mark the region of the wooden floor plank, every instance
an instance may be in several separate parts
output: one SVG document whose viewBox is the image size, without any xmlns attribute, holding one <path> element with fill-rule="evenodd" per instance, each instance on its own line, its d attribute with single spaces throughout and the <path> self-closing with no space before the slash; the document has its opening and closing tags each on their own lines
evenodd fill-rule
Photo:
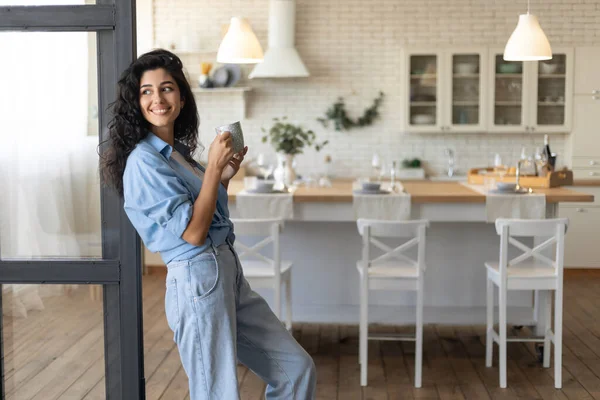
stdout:
<svg viewBox="0 0 600 400">
<path fill-rule="evenodd" d="M 180 366 L 178 371 L 173 379 L 169 384 L 165 390 L 159 400 L 183 399 L 189 392 L 188 379 L 184 369 Z"/>
<path fill-rule="evenodd" d="M 339 348 L 339 375 L 337 398 L 339 400 L 360 400 L 362 397 L 362 389 L 360 385 L 360 367 L 358 361 L 358 326 L 341 325 L 340 328 L 340 334 L 341 340 Z"/>
<path fill-rule="evenodd" d="M 336 325 L 322 325 L 320 331 L 320 335 L 318 351 L 313 357 L 315 364 L 320 366 L 317 370 L 317 399 L 335 399 L 337 395 L 339 367 L 339 327 Z"/>
</svg>

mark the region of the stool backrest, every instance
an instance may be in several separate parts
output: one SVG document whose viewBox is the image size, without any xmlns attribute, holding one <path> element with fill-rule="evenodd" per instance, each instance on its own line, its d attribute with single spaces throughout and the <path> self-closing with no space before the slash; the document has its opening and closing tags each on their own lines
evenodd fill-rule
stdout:
<svg viewBox="0 0 600 400">
<path fill-rule="evenodd" d="M 280 233 L 282 232 L 284 223 L 282 219 L 231 219 L 234 225 L 234 231 L 236 235 L 236 239 L 234 245 L 240 259 L 244 258 L 261 260 L 271 265 L 275 271 L 275 276 L 280 274 L 281 253 L 280 248 Z M 244 243 L 239 239 L 239 236 L 263 238 L 257 243 L 251 246 Z M 261 253 L 260 250 L 271 244 L 272 242 L 272 256 L 268 257 Z"/>
<path fill-rule="evenodd" d="M 412 265 L 416 268 L 419 275 L 426 269 L 425 258 L 425 245 L 426 229 L 429 225 L 429 221 L 425 220 L 403 221 L 376 220 L 368 219 L 358 219 L 357 224 L 358 231 L 363 240 L 363 248 L 362 257 L 363 265 L 367 268 L 375 264 L 390 260 L 398 260 Z M 378 238 L 408 238 L 409 240 L 397 247 L 393 248 L 381 242 Z M 384 252 L 382 255 L 374 258 L 371 257 L 371 244 Z M 417 245 L 417 259 L 412 258 L 403 253 Z"/>
<path fill-rule="evenodd" d="M 497 234 L 501 236 L 500 245 L 500 253 L 499 268 L 501 277 L 506 278 L 508 268 L 519 264 L 528 259 L 533 258 L 541 265 L 545 264 L 553 268 L 556 275 L 562 277 L 564 262 L 564 238 L 567 228 L 569 220 L 564 218 L 534 220 L 524 219 L 508 219 L 498 218 L 495 223 Z M 514 238 L 516 237 L 539 237 L 548 238 L 547 240 L 531 248 Z M 508 260 L 508 250 L 509 244 L 521 250 L 522 254 L 512 259 Z M 556 246 L 554 259 L 552 259 L 542 253 L 543 250 L 554 245 Z"/>
</svg>

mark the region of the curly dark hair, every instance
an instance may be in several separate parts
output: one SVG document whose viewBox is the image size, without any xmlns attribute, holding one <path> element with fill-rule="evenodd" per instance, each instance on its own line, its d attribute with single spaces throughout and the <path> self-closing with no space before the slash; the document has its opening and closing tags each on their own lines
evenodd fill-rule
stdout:
<svg viewBox="0 0 600 400">
<path fill-rule="evenodd" d="M 192 156 L 198 146 L 198 132 L 199 118 L 196 104 L 189 84 L 184 74 L 182 61 L 174 54 L 164 49 L 158 49 L 144 54 L 134 61 L 122 74 L 118 82 L 118 91 L 117 98 L 108 108 L 114 114 L 108 125 L 109 131 L 109 139 L 101 144 L 109 146 L 101 156 L 100 172 L 102 183 L 112 187 L 122 196 L 123 192 L 123 175 L 128 157 L 137 144 L 147 136 L 150 129 L 150 125 L 143 116 L 140 106 L 139 93 L 141 77 L 147 71 L 163 68 L 173 77 L 179 87 L 182 99 L 186 103 L 174 123 L 174 139 L 186 145 L 190 152 L 184 156 L 192 162 Z"/>
</svg>

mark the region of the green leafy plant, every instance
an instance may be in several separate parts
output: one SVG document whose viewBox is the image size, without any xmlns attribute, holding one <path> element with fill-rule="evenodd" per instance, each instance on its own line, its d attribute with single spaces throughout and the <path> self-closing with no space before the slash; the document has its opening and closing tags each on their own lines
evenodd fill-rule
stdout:
<svg viewBox="0 0 600 400">
<path fill-rule="evenodd" d="M 303 153 L 303 149 L 314 146 L 315 150 L 319 151 L 328 144 L 327 140 L 321 143 L 316 143 L 316 134 L 311 130 L 304 130 L 302 127 L 286 122 L 287 117 L 280 118 L 274 118 L 275 124 L 267 131 L 262 127 L 262 131 L 267 134 L 262 137 L 263 144 L 269 141 L 276 151 L 286 154 L 294 155 Z"/>
<path fill-rule="evenodd" d="M 421 167 L 421 163 L 420 159 L 416 158 L 411 160 L 407 159 L 402 160 L 402 164 L 403 168 L 419 168 Z"/>
<path fill-rule="evenodd" d="M 336 131 L 347 130 L 356 127 L 361 127 L 371 125 L 375 119 L 379 116 L 379 109 L 385 93 L 380 92 L 378 97 L 374 100 L 372 105 L 364 111 L 363 116 L 359 117 L 358 120 L 354 121 L 348 116 L 345 107 L 344 99 L 341 97 L 326 111 L 325 118 L 320 118 L 316 119 L 325 127 L 328 127 L 329 120 L 333 121 L 334 125 Z"/>
</svg>

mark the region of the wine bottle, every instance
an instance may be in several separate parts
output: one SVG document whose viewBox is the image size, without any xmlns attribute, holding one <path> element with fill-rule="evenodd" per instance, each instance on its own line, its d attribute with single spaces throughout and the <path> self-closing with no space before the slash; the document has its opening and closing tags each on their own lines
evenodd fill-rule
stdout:
<svg viewBox="0 0 600 400">
<path fill-rule="evenodd" d="M 549 161 L 551 158 L 551 153 L 549 143 L 549 138 L 547 134 L 545 135 L 544 136 L 544 148 L 543 152 L 546 159 L 547 160 Z"/>
<path fill-rule="evenodd" d="M 550 149 L 549 142 L 549 138 L 547 134 L 544 137 L 544 147 L 543 151 L 544 161 L 544 165 L 543 170 L 545 174 L 549 173 L 553 171 L 554 171 L 555 163 L 555 157 L 553 157 Z"/>
</svg>

